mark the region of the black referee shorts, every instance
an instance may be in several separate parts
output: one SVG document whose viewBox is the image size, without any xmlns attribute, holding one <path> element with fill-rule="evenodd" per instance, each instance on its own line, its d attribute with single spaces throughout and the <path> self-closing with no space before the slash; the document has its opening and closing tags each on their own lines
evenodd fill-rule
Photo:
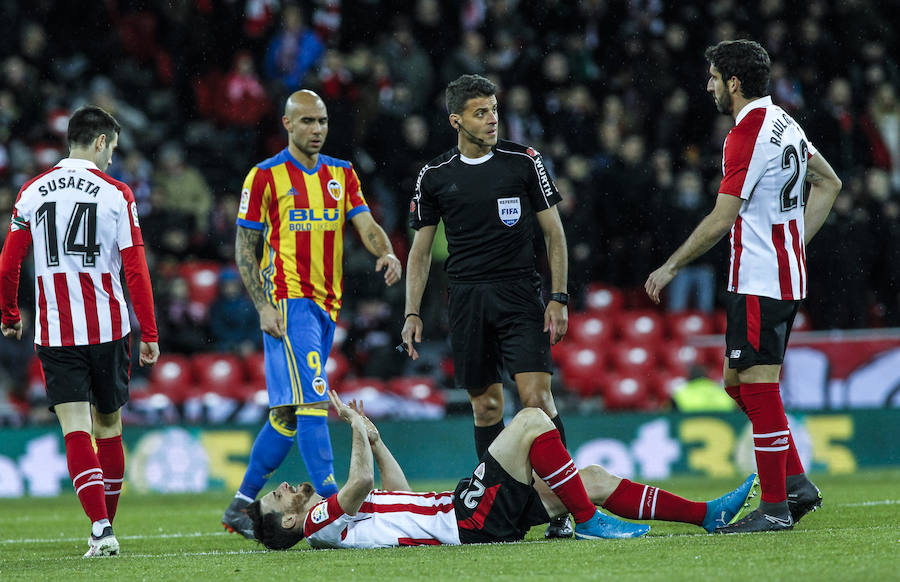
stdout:
<svg viewBox="0 0 900 582">
<path fill-rule="evenodd" d="M 550 336 L 543 329 L 545 307 L 541 297 L 540 281 L 537 277 L 496 282 L 463 283 L 451 281 L 449 287 L 449 318 L 456 387 L 478 391 L 501 381 L 501 365 L 511 376 L 524 372 L 552 372 Z"/>
<path fill-rule="evenodd" d="M 782 365 L 792 326 L 800 304 L 800 300 L 782 300 L 752 295 L 745 295 L 728 292 L 726 298 L 727 327 L 726 332 L 726 357 L 729 363 L 729 368 L 741 370 L 757 365 Z"/>
<path fill-rule="evenodd" d="M 89 402 L 94 405 L 100 413 L 109 414 L 119 410 L 129 399 L 128 385 L 130 374 L 130 336 L 121 339 L 94 345 L 53 347 L 35 346 L 43 369 L 51 412 L 57 404 L 72 402 Z"/>
</svg>

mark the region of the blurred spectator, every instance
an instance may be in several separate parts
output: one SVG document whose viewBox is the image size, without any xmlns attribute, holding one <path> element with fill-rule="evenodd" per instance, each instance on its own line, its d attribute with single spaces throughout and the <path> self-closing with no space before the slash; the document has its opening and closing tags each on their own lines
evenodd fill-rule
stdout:
<svg viewBox="0 0 900 582">
<path fill-rule="evenodd" d="M 506 139 L 519 143 L 530 143 L 539 148 L 543 142 L 544 130 L 540 119 L 532 107 L 531 95 L 527 88 L 521 85 L 516 85 L 510 88 L 506 98 L 506 107 L 499 111 L 504 118 L 504 122 L 501 126 Z"/>
<path fill-rule="evenodd" d="M 158 186 L 151 189 L 149 213 L 140 217 L 141 226 L 145 244 L 162 261 L 170 260 L 175 261 L 180 260 L 187 256 L 191 247 L 191 234 L 194 230 L 192 217 L 179 210 L 170 208 L 167 204 L 166 195 Z"/>
<path fill-rule="evenodd" d="M 394 349 L 396 342 L 395 320 L 388 302 L 380 299 L 365 299 L 358 303 L 344 347 L 359 376 L 372 377 L 386 379 L 399 375 L 406 362 L 405 354 Z"/>
<path fill-rule="evenodd" d="M 690 368 L 688 381 L 676 389 L 672 395 L 672 402 L 675 409 L 683 413 L 710 412 L 729 412 L 735 410 L 735 403 L 727 394 L 720 383 L 714 381 L 707 377 L 707 370 L 701 366 L 695 365 Z"/>
<path fill-rule="evenodd" d="M 133 192 L 140 217 L 146 217 L 151 212 L 151 194 L 153 186 L 152 179 L 153 167 L 139 149 L 117 151 L 112 163 L 109 174 L 114 178 L 129 184 Z"/>
<path fill-rule="evenodd" d="M 868 324 L 868 306 L 871 302 L 870 277 L 876 256 L 880 251 L 875 231 L 871 227 L 871 216 L 865 207 L 856 205 L 852 191 L 841 192 L 835 201 L 833 210 L 807 250 L 807 256 L 809 279 L 808 288 L 815 291 L 810 293 L 807 300 L 810 318 L 816 328 L 829 329 L 849 329 L 863 327 Z M 858 300 L 847 301 L 848 296 Z"/>
<path fill-rule="evenodd" d="M 89 91 L 86 98 L 76 100 L 72 105 L 73 110 L 86 103 L 98 106 L 113 115 L 121 125 L 121 130 L 119 134 L 119 147 L 130 150 L 145 142 L 137 136 L 142 136 L 148 128 L 149 120 L 144 112 L 118 97 L 116 88 L 110 79 L 104 76 L 97 76 L 91 82 Z"/>
<path fill-rule="evenodd" d="M 674 188 L 664 196 L 661 225 L 663 232 L 660 240 L 669 241 L 684 241 L 699 222 L 708 213 L 710 206 L 709 201 L 703 191 L 702 177 L 696 171 L 684 170 L 679 174 Z M 702 312 L 712 312 L 714 307 L 715 293 L 715 277 L 714 254 L 708 253 L 687 266 L 683 267 L 669 285 L 667 300 L 667 309 L 674 312 L 683 311 L 691 307 Z M 676 246 L 661 251 L 664 255 L 673 253 Z"/>
<path fill-rule="evenodd" d="M 277 83 L 280 92 L 286 95 L 302 87 L 306 75 L 319 61 L 324 54 L 325 47 L 316 32 L 306 27 L 303 13 L 300 7 L 293 3 L 286 3 L 283 8 L 281 29 L 274 35 L 266 51 L 264 72 L 267 78 Z"/>
<path fill-rule="evenodd" d="M 208 317 L 210 330 L 211 346 L 215 351 L 247 354 L 260 350 L 262 346 L 258 315 L 252 302 L 245 293 L 243 285 L 235 268 L 225 268 L 219 274 L 219 294 L 209 307 Z"/>
<path fill-rule="evenodd" d="M 410 106 L 413 111 L 419 111 L 431 96 L 434 76 L 433 66 L 414 36 L 408 18 L 398 18 L 394 29 L 394 33 L 386 38 L 380 50 L 391 70 L 393 78 L 401 82 L 410 89 Z"/>
<path fill-rule="evenodd" d="M 446 86 L 446 84 L 464 74 L 482 74 L 486 72 L 486 57 L 484 47 L 484 39 L 479 33 L 472 31 L 464 32 L 461 44 L 454 50 L 444 62 L 441 72 L 441 86 Z"/>
<path fill-rule="evenodd" d="M 894 86 L 888 83 L 882 83 L 873 92 L 862 120 L 862 125 L 867 138 L 871 161 L 872 165 L 890 172 L 892 188 L 900 194 L 900 104 L 897 97 L 897 91 Z"/>
<path fill-rule="evenodd" d="M 847 79 L 839 77 L 831 81 L 824 104 L 814 112 L 809 122 L 802 124 L 807 128 L 809 140 L 818 148 L 833 167 L 838 176 L 845 180 L 855 175 L 866 156 L 865 136 L 861 129 L 859 117 L 853 107 L 852 87 Z"/>
<path fill-rule="evenodd" d="M 209 339 L 207 329 L 207 308 L 202 304 L 190 300 L 188 282 L 180 276 L 174 276 L 164 281 L 158 281 L 159 290 L 154 293 L 159 299 L 157 308 L 161 352 L 189 354 L 205 350 L 209 347 Z"/>
<path fill-rule="evenodd" d="M 237 229 L 236 220 L 238 213 L 239 200 L 237 195 L 228 193 L 217 198 L 211 213 L 206 242 L 207 247 L 206 256 L 228 264 L 235 260 L 235 245 Z"/>
<path fill-rule="evenodd" d="M 234 64 L 232 69 L 226 76 L 220 97 L 218 111 L 219 117 L 226 125 L 253 130 L 267 112 L 270 106 L 268 97 L 257 75 L 252 56 L 244 51 L 240 51 L 234 55 Z"/>
<path fill-rule="evenodd" d="M 193 230 L 189 234 L 196 232 L 205 233 L 212 201 L 212 193 L 202 173 L 195 167 L 186 163 L 184 151 L 178 143 L 168 142 L 159 150 L 157 170 L 153 181 L 162 193 L 165 210 L 181 212 L 193 218 Z"/>
</svg>

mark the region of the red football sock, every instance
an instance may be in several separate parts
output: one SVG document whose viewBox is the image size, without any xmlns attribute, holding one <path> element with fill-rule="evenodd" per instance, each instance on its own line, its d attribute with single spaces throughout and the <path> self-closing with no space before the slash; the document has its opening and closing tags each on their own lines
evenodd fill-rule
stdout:
<svg viewBox="0 0 900 582">
<path fill-rule="evenodd" d="M 740 409 L 747 415 L 747 409 L 741 397 L 741 388 L 739 384 L 734 386 L 724 386 L 727 393 L 737 404 Z"/>
<path fill-rule="evenodd" d="M 805 471 L 799 456 L 798 451 L 794 442 L 792 434 L 788 434 L 789 444 L 786 466 L 786 475 L 791 476 L 803 474 Z"/>
<path fill-rule="evenodd" d="M 785 484 L 787 460 L 790 447 L 790 434 L 777 383 L 752 383 L 741 385 L 741 397 L 747 408 L 747 414 L 752 424 L 755 454 L 761 487 L 761 500 L 768 503 L 779 503 L 786 500 Z"/>
<path fill-rule="evenodd" d="M 592 518 L 596 512 L 596 508 L 590 499 L 570 455 L 561 442 L 559 430 L 553 429 L 540 435 L 533 441 L 529 454 L 529 458 L 534 470 L 560 499 L 568 510 L 573 514 L 576 523 L 582 523 Z"/>
<path fill-rule="evenodd" d="M 623 479 L 615 490 L 602 506 L 618 516 L 630 519 L 648 520 L 662 520 L 689 523 L 697 525 L 702 524 L 706 514 L 706 503 L 690 501 L 667 491 L 651 486 L 633 482 L 627 479 Z"/>
<path fill-rule="evenodd" d="M 789 435 L 789 445 L 786 474 L 790 476 L 802 474 L 805 472 L 792 436 L 793 435 Z M 741 397 L 739 384 L 736 386 L 726 386 L 725 389 L 728 394 L 737 404 L 742 411 L 746 414 L 747 410 Z"/>
<path fill-rule="evenodd" d="M 83 431 L 75 431 L 64 436 L 68 468 L 73 485 L 85 512 L 92 523 L 104 519 L 108 519 L 103 484 L 103 473 L 89 434 Z"/>
<path fill-rule="evenodd" d="M 125 462 L 121 434 L 117 436 L 105 439 L 97 439 L 97 455 L 104 477 L 105 501 L 109 520 L 112 522 L 115 516 L 124 476 Z"/>
</svg>

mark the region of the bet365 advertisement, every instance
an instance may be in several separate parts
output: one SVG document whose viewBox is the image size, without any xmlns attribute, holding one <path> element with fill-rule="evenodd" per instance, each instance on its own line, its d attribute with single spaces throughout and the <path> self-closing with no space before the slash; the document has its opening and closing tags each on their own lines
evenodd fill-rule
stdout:
<svg viewBox="0 0 900 582">
<path fill-rule="evenodd" d="M 615 414 L 566 418 L 567 439 L 577 465 L 598 463 L 620 476 L 651 480 L 687 473 L 724 477 L 741 475 L 754 469 L 751 429 L 744 416 L 738 413 L 715 415 L 653 414 Z M 205 427 L 185 426 L 126 428 L 126 491 L 179 493 L 238 489 L 256 432 L 253 426 Z M 789 413 L 792 432 L 805 466 L 812 472 L 849 473 L 859 468 L 900 465 L 900 409 L 889 408 L 827 413 Z M 380 421 L 379 426 L 383 439 L 390 446 L 411 480 L 454 480 L 466 475 L 475 465 L 471 420 L 466 417 L 438 421 Z M 57 426 L 37 429 L 12 429 L 0 431 L 0 497 L 52 496 L 71 491 L 63 440 Z M 346 477 L 350 445 L 350 429 L 340 421 L 330 423 L 338 482 Z M 273 477 L 273 482 L 306 480 L 306 472 L 296 447 Z"/>
</svg>

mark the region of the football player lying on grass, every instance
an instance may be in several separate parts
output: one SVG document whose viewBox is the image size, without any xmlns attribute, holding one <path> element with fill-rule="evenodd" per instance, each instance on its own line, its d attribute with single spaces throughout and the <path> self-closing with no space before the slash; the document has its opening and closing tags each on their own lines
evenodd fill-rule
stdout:
<svg viewBox="0 0 900 582">
<path fill-rule="evenodd" d="M 313 548 L 363 548 L 521 541 L 532 526 L 547 523 L 551 517 L 571 513 L 576 521 L 575 534 L 576 539 L 632 538 L 646 535 L 650 526 L 622 521 L 601 512 L 597 505 L 624 518 L 675 521 L 695 524 L 710 532 L 729 523 L 745 509 L 758 488 L 756 474 L 750 475 L 740 487 L 715 500 L 695 503 L 658 488 L 615 477 L 596 464 L 577 470 L 553 423 L 543 411 L 534 407 L 521 410 L 493 442 L 472 475 L 460 481 L 455 491 L 412 493 L 405 476 L 373 423 L 366 417 L 361 402 L 343 403 L 335 391 L 328 391 L 331 404 L 352 429 L 352 447 L 348 480 L 337 494 L 323 500 L 307 482 L 294 487 L 285 483 L 247 507 L 257 539 L 269 549 L 288 549 L 305 537 Z M 374 489 L 374 468 L 377 463 L 384 489 Z"/>
</svg>

